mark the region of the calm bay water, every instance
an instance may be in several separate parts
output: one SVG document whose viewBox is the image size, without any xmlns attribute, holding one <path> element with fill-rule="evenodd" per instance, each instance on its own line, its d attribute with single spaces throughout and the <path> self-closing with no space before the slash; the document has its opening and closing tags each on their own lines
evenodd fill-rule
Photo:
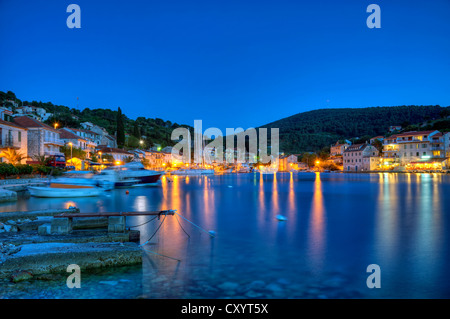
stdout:
<svg viewBox="0 0 450 319">
<path fill-rule="evenodd" d="M 143 266 L 123 267 L 82 275 L 82 288 L 70 290 L 66 287 L 64 276 L 57 282 L 32 281 L 18 284 L 3 284 L 2 291 L 3 297 L 48 298 L 269 298 L 450 298 L 450 284 L 447 278 L 447 270 L 450 260 L 450 176 L 435 174 L 390 174 L 278 173 L 274 175 L 252 174 L 214 176 L 164 177 L 159 187 L 130 188 L 128 196 L 122 188 L 97 198 L 67 199 L 21 199 L 16 203 L 0 205 L 0 211 L 31 210 L 77 206 L 82 212 L 101 211 L 137 211 L 173 209 L 206 230 L 215 230 L 215 239 L 180 219 L 182 226 L 189 233 L 190 239 L 182 230 L 175 217 L 169 215 L 157 234 L 146 247 Z M 381 266 L 381 289 L 368 289 L 366 267 L 372 263 Z M 141 232 L 141 241 L 145 242 L 160 224 L 156 221 L 138 228 Z M 149 217 L 128 218 L 128 225 L 143 224 Z M 288 221 L 281 222 L 276 219 L 279 214 L 284 215 Z M 153 254 L 155 253 L 177 258 L 180 262 Z"/>
</svg>

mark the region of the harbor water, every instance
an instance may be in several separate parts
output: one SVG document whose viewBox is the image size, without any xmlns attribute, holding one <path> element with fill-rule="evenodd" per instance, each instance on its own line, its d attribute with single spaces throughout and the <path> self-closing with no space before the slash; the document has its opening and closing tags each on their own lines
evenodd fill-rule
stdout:
<svg viewBox="0 0 450 319">
<path fill-rule="evenodd" d="M 250 173 L 205 176 L 164 176 L 159 186 L 116 189 L 98 197 L 69 199 L 21 198 L 15 203 L 0 203 L 0 212 L 76 207 L 85 212 L 143 211 L 173 209 L 206 231 L 202 231 L 179 217 L 171 216 L 145 224 L 151 217 L 135 217 L 126 219 L 128 226 L 144 225 L 133 228 L 141 230 L 141 244 L 151 238 L 145 247 L 143 265 L 100 270 L 82 274 L 80 289 L 68 289 L 65 275 L 54 281 L 33 280 L 15 284 L 7 282 L 0 282 L 0 298 L 310 298 L 450 298 L 450 283 L 446 277 L 450 258 L 450 176 L 438 174 L 394 174 L 286 173 L 268 174 Z M 366 268 L 372 264 L 379 265 L 381 272 L 381 288 L 368 288 L 366 282 L 369 275 Z M 209 230 L 215 231 L 215 238 L 208 235 Z M 279 221 L 277 215 L 282 215 L 287 220 Z"/>
</svg>

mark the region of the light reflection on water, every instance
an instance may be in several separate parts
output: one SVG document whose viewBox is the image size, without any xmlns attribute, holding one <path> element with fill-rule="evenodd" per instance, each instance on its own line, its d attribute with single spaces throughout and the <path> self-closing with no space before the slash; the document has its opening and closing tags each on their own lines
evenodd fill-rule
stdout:
<svg viewBox="0 0 450 319">
<path fill-rule="evenodd" d="M 130 188 L 128 195 L 123 188 L 97 198 L 69 199 L 21 199 L 16 203 L 0 204 L 0 211 L 31 210 L 77 206 L 82 212 L 97 211 L 138 211 L 176 209 L 179 213 L 203 228 L 216 231 L 218 237 L 212 238 L 180 220 L 190 238 L 183 231 L 174 216 L 167 217 L 159 232 L 147 247 L 151 251 L 180 259 L 181 263 L 145 252 L 142 268 L 130 268 L 130 279 L 139 286 L 143 295 L 150 298 L 215 298 L 228 296 L 245 297 L 250 283 L 258 279 L 268 284 L 280 282 L 281 293 L 262 291 L 260 297 L 309 298 L 324 294 L 331 297 L 408 298 L 450 298 L 450 285 L 446 279 L 446 266 L 450 260 L 449 220 L 450 202 L 450 177 L 437 174 L 375 174 L 279 173 L 275 174 L 237 174 L 217 176 L 164 176 L 159 187 Z M 370 290 L 365 285 L 367 264 L 379 264 L 382 271 L 382 289 Z M 159 221 L 139 228 L 141 232 L 141 242 L 145 242 L 155 231 Z M 234 292 L 222 291 L 216 287 L 226 281 L 239 283 L 239 288 Z M 142 224 L 150 218 L 144 216 L 127 219 L 129 225 Z M 89 297 L 105 297 L 103 289 L 95 290 Z M 279 214 L 286 216 L 288 221 L 280 222 L 274 217 Z M 341 284 L 326 286 L 331 279 Z M 128 291 L 122 287 L 123 294 Z"/>
</svg>

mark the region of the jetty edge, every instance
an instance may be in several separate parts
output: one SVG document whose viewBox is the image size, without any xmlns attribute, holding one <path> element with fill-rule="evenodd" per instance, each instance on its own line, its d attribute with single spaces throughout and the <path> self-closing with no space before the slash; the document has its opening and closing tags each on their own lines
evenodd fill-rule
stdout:
<svg viewBox="0 0 450 319">
<path fill-rule="evenodd" d="M 24 280 L 39 279 L 39 275 L 65 273 L 69 265 L 74 264 L 78 265 L 82 271 L 98 268 L 132 265 L 142 263 L 142 250 L 139 246 L 140 234 L 138 230 L 127 230 L 125 226 L 125 216 L 100 216 L 84 217 L 78 208 L 72 207 L 68 209 L 56 209 L 0 213 L 0 279 L 9 279 L 14 282 Z M 60 227 L 65 223 L 67 227 Z"/>
</svg>

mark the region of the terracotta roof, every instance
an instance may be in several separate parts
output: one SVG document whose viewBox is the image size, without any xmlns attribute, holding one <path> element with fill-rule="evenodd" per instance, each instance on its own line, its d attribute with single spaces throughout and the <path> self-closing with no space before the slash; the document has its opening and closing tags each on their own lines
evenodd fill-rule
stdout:
<svg viewBox="0 0 450 319">
<path fill-rule="evenodd" d="M 368 146 L 371 144 L 367 144 L 365 143 L 363 144 L 355 144 L 348 147 L 344 152 L 363 151 L 361 150 L 363 150 Z"/>
<path fill-rule="evenodd" d="M 87 133 L 89 134 L 100 135 L 100 134 L 86 129 L 82 129 L 68 128 L 71 130 L 81 132 Z"/>
<path fill-rule="evenodd" d="M 64 128 L 59 130 L 61 140 L 62 139 L 77 139 L 86 141 L 85 139 L 71 132 Z"/>
<path fill-rule="evenodd" d="M 50 126 L 30 117 L 26 116 L 21 116 L 19 117 L 15 117 L 14 120 L 15 123 L 20 125 L 21 126 L 29 128 L 39 128 L 39 127 L 47 129 L 57 133 L 59 133 L 59 131 L 55 129 Z"/>
<path fill-rule="evenodd" d="M 395 139 L 399 136 L 396 134 L 395 135 L 391 135 L 391 136 L 385 138 L 386 140 Z"/>
<path fill-rule="evenodd" d="M 394 136 L 399 137 L 413 136 L 428 135 L 432 133 L 437 131 L 435 130 L 431 130 L 427 131 L 414 131 L 408 132 L 397 134 Z"/>
<path fill-rule="evenodd" d="M 26 130 L 28 129 L 16 123 L 11 122 L 2 120 L 0 118 L 0 124 L 5 125 L 6 125 L 18 128 L 25 130 Z"/>
</svg>

